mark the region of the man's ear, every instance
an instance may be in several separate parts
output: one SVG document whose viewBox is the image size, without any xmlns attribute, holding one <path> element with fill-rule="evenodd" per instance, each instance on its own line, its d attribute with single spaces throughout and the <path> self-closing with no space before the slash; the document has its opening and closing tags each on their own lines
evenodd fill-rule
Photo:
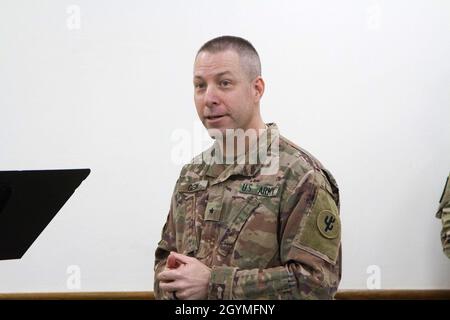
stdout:
<svg viewBox="0 0 450 320">
<path fill-rule="evenodd" d="M 253 88 L 255 93 L 254 96 L 255 102 L 258 103 L 263 95 L 264 94 L 265 86 L 264 80 L 263 80 L 261 76 L 258 76 L 253 82 Z"/>
</svg>

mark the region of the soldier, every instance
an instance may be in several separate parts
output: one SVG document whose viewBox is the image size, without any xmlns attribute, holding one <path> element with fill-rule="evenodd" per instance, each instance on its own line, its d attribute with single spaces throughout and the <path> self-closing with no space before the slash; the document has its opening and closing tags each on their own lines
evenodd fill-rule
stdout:
<svg viewBox="0 0 450 320">
<path fill-rule="evenodd" d="M 312 155 L 280 135 L 275 124 L 264 124 L 260 114 L 260 101 L 265 89 L 258 53 L 248 41 L 238 37 L 224 36 L 207 41 L 197 53 L 194 65 L 194 98 L 198 116 L 215 141 L 211 147 L 182 168 L 173 193 L 170 208 L 155 255 L 155 274 L 154 291 L 157 299 L 333 299 L 341 278 L 341 232 L 338 187 L 332 175 Z M 257 131 L 256 140 L 247 141 L 243 149 L 227 143 L 240 137 L 234 133 L 240 131 Z M 257 148 L 258 162 L 249 161 Z M 261 150 L 266 152 L 270 161 L 263 161 Z"/>
<path fill-rule="evenodd" d="M 449 259 L 450 257 L 450 184 L 449 182 L 450 174 L 446 182 L 442 195 L 440 199 L 440 204 L 436 216 L 437 218 L 441 219 L 442 223 L 441 239 L 444 252 Z"/>
</svg>

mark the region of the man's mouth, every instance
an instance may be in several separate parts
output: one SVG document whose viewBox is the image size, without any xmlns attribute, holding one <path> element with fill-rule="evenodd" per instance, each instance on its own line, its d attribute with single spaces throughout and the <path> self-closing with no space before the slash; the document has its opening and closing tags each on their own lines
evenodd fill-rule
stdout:
<svg viewBox="0 0 450 320">
<path fill-rule="evenodd" d="M 206 117 L 207 120 L 214 120 L 219 119 L 227 115 L 224 114 L 223 115 L 219 115 L 209 116 Z"/>
</svg>

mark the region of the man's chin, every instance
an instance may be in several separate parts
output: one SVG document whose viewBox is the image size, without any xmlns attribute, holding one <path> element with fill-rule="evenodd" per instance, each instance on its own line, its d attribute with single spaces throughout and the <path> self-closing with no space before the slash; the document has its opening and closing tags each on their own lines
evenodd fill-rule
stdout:
<svg viewBox="0 0 450 320">
<path fill-rule="evenodd" d="M 207 127 L 208 135 L 212 138 L 214 139 L 225 136 L 226 134 L 226 130 L 229 130 L 230 128 L 212 127 Z"/>
<path fill-rule="evenodd" d="M 226 119 L 222 119 L 224 120 L 219 122 L 215 121 L 208 121 L 208 119 L 206 119 L 203 123 L 209 134 L 213 139 L 217 137 L 218 133 L 222 136 L 224 136 L 227 132 L 227 130 L 235 130 L 235 128 L 232 124 L 227 121 L 223 121 Z"/>
</svg>

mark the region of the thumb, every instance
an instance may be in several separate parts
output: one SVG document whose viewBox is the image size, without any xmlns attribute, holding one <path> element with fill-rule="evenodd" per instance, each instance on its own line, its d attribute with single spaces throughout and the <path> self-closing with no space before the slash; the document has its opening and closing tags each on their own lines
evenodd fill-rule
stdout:
<svg viewBox="0 0 450 320">
<path fill-rule="evenodd" d="M 179 262 L 185 264 L 190 263 L 192 258 L 188 256 L 174 252 L 171 252 L 171 255 Z"/>
<path fill-rule="evenodd" d="M 175 269 L 179 267 L 179 263 L 174 256 L 175 255 L 170 254 L 167 258 L 167 262 L 166 263 L 167 267 L 171 269 Z"/>
</svg>

